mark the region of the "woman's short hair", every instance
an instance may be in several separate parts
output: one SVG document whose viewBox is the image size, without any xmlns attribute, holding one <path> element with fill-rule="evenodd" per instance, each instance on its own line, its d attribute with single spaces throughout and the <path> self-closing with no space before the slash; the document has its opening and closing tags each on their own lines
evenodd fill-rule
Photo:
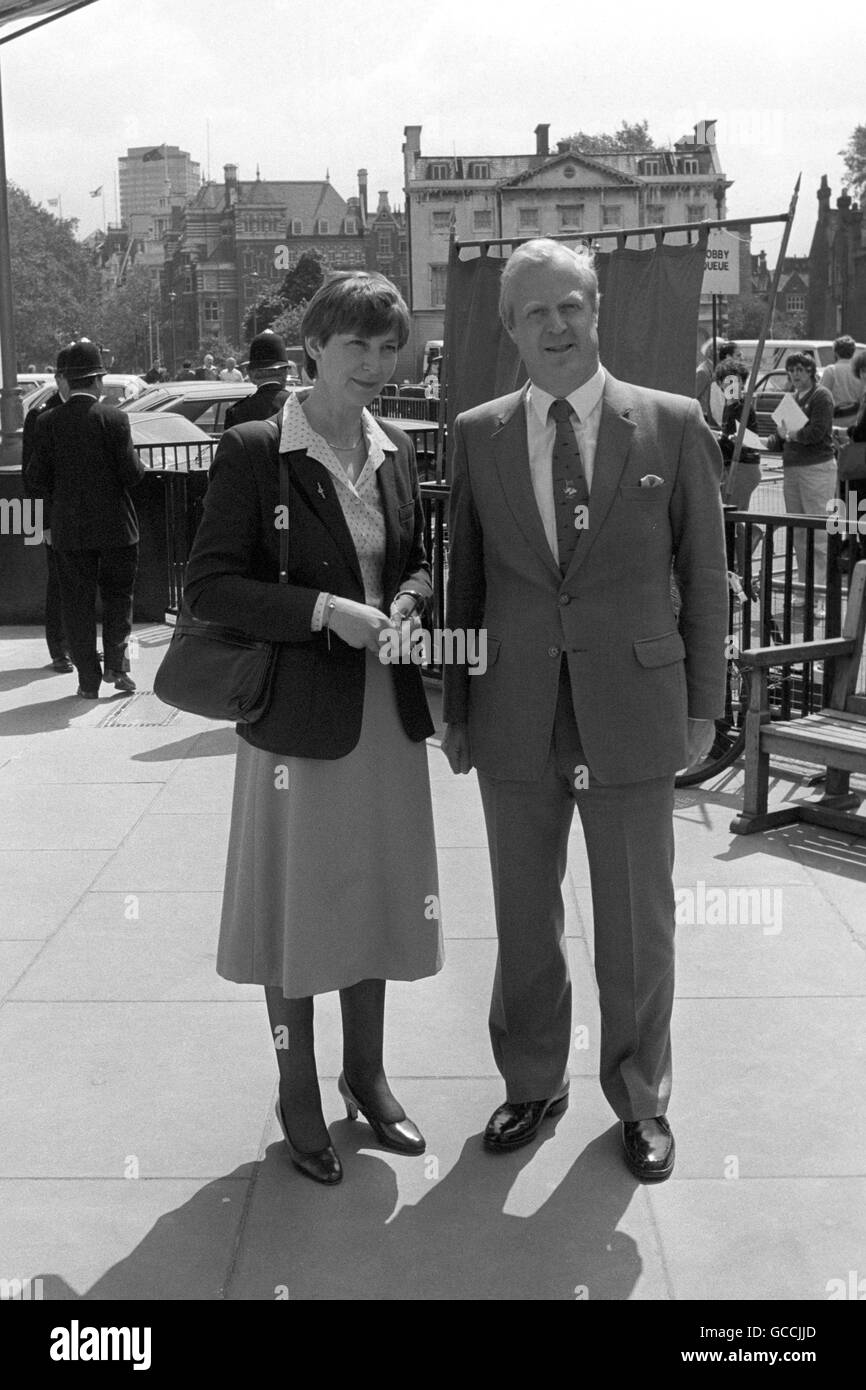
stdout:
<svg viewBox="0 0 866 1390">
<path fill-rule="evenodd" d="M 810 353 L 804 351 L 802 352 L 793 352 L 786 358 L 785 365 L 785 369 L 789 371 L 792 367 L 799 366 L 808 370 L 813 381 L 815 380 L 817 371 L 817 364 L 814 356 Z"/>
<path fill-rule="evenodd" d="M 739 348 L 738 343 L 732 340 L 725 340 L 719 345 L 718 352 L 718 359 L 721 363 L 726 357 L 732 357 L 738 352 Z"/>
<path fill-rule="evenodd" d="M 304 344 L 304 365 L 309 379 L 316 379 L 317 364 L 307 351 L 306 340 L 313 337 L 323 347 L 334 334 L 358 332 L 367 337 L 381 336 L 394 331 L 401 349 L 407 341 L 410 329 L 410 320 L 408 307 L 394 284 L 384 276 L 375 272 L 350 271 L 333 273 L 316 292 L 306 308 L 301 326 L 301 337 Z"/>
<path fill-rule="evenodd" d="M 719 361 L 714 372 L 715 380 L 721 385 L 725 378 L 734 375 L 738 376 L 742 382 L 748 381 L 749 369 L 744 363 L 732 358 L 727 358 Z"/>
<path fill-rule="evenodd" d="M 834 352 L 837 358 L 844 360 L 852 358 L 856 350 L 856 341 L 849 335 L 843 335 L 834 340 L 833 344 Z"/>
</svg>

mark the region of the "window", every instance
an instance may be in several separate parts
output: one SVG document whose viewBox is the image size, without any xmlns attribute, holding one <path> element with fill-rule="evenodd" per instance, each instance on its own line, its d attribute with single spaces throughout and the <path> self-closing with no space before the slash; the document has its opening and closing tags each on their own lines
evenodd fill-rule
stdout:
<svg viewBox="0 0 866 1390">
<path fill-rule="evenodd" d="M 519 208 L 519 225 L 520 229 L 537 229 L 539 225 L 539 211 L 537 207 Z"/>
<path fill-rule="evenodd" d="M 357 221 L 354 217 L 350 217 L 345 220 L 345 233 L 348 235 L 357 235 Z"/>
<path fill-rule="evenodd" d="M 243 254 L 243 267 L 246 272 L 251 272 L 255 267 L 255 258 L 252 252 L 246 250 Z"/>
<path fill-rule="evenodd" d="M 560 228 L 582 230 L 583 225 L 584 205 L 580 204 L 559 206 L 559 222 Z"/>
<path fill-rule="evenodd" d="M 219 301 L 215 298 L 205 298 L 203 310 L 205 323 L 212 326 L 218 326 L 220 321 L 219 308 Z"/>
<path fill-rule="evenodd" d="M 661 171 L 659 159 L 646 159 L 641 161 L 640 172 L 646 176 L 658 176 Z"/>
<path fill-rule="evenodd" d="M 428 180 L 448 180 L 450 171 L 447 161 L 429 162 L 427 168 L 427 176 Z"/>
<path fill-rule="evenodd" d="M 392 248 L 391 243 L 391 236 L 390 232 L 384 231 L 379 231 L 378 236 L 378 253 L 379 257 L 386 257 L 391 255 Z"/>
<path fill-rule="evenodd" d="M 317 232 L 321 235 L 329 235 L 329 219 L 319 219 L 317 226 Z"/>
<path fill-rule="evenodd" d="M 706 204 L 688 204 L 686 208 L 687 218 L 687 222 L 699 222 L 706 219 L 707 213 Z"/>
<path fill-rule="evenodd" d="M 445 305 L 447 282 L 447 264 L 430 265 L 431 306 L 436 307 L 441 307 Z"/>
<path fill-rule="evenodd" d="M 433 211 L 431 215 L 431 228 L 435 231 L 449 231 L 452 217 L 452 209 L 443 210 Z"/>
<path fill-rule="evenodd" d="M 648 224 L 653 225 L 663 224 L 666 220 L 666 209 L 664 204 L 658 203 L 647 203 L 647 220 Z"/>
<path fill-rule="evenodd" d="M 681 172 L 684 174 L 690 174 L 694 175 L 699 173 L 699 161 L 693 157 L 686 157 L 681 160 Z"/>
<path fill-rule="evenodd" d="M 467 177 L 469 179 L 487 180 L 491 178 L 491 171 L 489 162 L 479 161 L 473 161 L 468 164 Z"/>
<path fill-rule="evenodd" d="M 805 312 L 806 306 L 806 300 L 804 295 L 799 293 L 791 293 L 786 295 L 786 311 L 789 313 L 796 313 Z"/>
<path fill-rule="evenodd" d="M 291 235 L 302 235 L 303 231 L 303 225 L 301 219 L 291 219 L 290 228 Z"/>
<path fill-rule="evenodd" d="M 619 227 L 623 225 L 622 211 L 623 213 L 622 205 L 609 204 L 602 207 L 602 225 L 605 227 Z"/>
<path fill-rule="evenodd" d="M 475 210 L 473 214 L 473 231 L 478 232 L 491 231 L 493 227 L 493 215 L 492 210 L 488 209 L 482 210 Z"/>
</svg>

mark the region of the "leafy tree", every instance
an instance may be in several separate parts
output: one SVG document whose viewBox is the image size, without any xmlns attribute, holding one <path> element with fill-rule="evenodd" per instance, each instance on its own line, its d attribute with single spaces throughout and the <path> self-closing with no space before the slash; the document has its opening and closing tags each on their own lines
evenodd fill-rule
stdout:
<svg viewBox="0 0 866 1390">
<path fill-rule="evenodd" d="M 743 295 L 729 300 L 729 304 L 725 334 L 732 339 L 744 338 L 750 339 L 759 337 L 764 325 L 767 311 L 767 301 L 757 295 Z"/>
<path fill-rule="evenodd" d="M 145 371 L 147 366 L 148 344 L 148 315 L 154 323 L 160 315 L 159 295 L 147 270 L 142 266 L 133 265 L 124 283 L 105 294 L 96 319 L 96 335 L 106 351 L 113 371 Z M 170 346 L 170 329 L 167 337 L 163 329 L 163 343 Z"/>
<path fill-rule="evenodd" d="M 648 120 L 632 125 L 623 120 L 618 130 L 613 133 L 591 134 L 580 130 L 568 139 L 573 148 L 579 152 L 591 155 L 626 151 L 647 152 L 657 148 L 648 131 Z"/>
<path fill-rule="evenodd" d="M 300 327 L 307 305 L 307 301 L 303 301 L 299 304 L 285 309 L 270 325 L 274 331 L 282 336 L 287 346 L 295 346 L 301 343 Z"/>
<path fill-rule="evenodd" d="M 288 308 L 310 300 L 325 278 L 326 261 L 324 253 L 316 247 L 302 253 L 297 262 L 287 273 L 279 292 L 279 297 Z"/>
<path fill-rule="evenodd" d="M 19 362 L 35 362 L 40 367 L 54 362 L 58 348 L 76 336 L 97 336 L 93 326 L 99 303 L 98 278 L 88 253 L 75 239 L 76 220 L 57 218 L 34 203 L 26 192 L 10 183 L 8 190 L 12 282 L 14 297 L 14 322 Z"/>
<path fill-rule="evenodd" d="M 844 179 L 845 187 L 861 199 L 866 193 L 866 125 L 858 125 L 851 135 L 845 149 L 839 151 L 846 169 L 846 175 Z"/>
<path fill-rule="evenodd" d="M 284 312 L 286 306 L 285 301 L 272 293 L 264 292 L 259 295 L 254 304 L 248 308 L 243 319 L 242 332 L 244 340 L 248 343 L 252 338 L 266 329 L 272 327 L 277 316 Z"/>
</svg>

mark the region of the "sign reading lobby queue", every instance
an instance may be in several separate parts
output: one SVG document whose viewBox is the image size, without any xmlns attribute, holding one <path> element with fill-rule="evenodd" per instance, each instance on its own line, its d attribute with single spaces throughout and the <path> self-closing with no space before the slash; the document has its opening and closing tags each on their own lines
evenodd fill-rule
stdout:
<svg viewBox="0 0 866 1390">
<path fill-rule="evenodd" d="M 739 265 L 740 241 L 736 235 L 721 229 L 712 229 L 709 234 L 706 261 L 701 291 L 702 295 L 737 295 L 740 289 L 740 269 Z"/>
</svg>

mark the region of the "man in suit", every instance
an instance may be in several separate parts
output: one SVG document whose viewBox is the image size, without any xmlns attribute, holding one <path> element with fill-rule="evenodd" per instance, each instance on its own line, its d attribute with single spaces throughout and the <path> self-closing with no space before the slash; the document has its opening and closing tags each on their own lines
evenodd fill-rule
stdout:
<svg viewBox="0 0 866 1390">
<path fill-rule="evenodd" d="M 589 254 L 539 239 L 516 250 L 503 272 L 500 309 L 530 377 L 527 388 L 458 416 L 454 432 L 448 599 L 448 628 L 487 631 L 487 670 L 470 675 L 466 667 L 446 667 L 443 747 L 455 772 L 477 769 L 489 840 L 499 945 L 489 1024 L 495 1060 L 506 1084 L 506 1097 L 484 1131 L 487 1149 L 504 1152 L 532 1140 L 545 1118 L 560 1113 L 567 1104 L 572 993 L 564 947 L 562 885 L 574 806 L 581 816 L 590 870 L 601 1021 L 601 1086 L 621 1123 L 626 1162 L 640 1181 L 662 1181 L 674 1170 L 674 1140 L 666 1115 L 671 1082 L 670 1025 L 674 986 L 673 783 L 675 771 L 707 754 L 724 701 L 727 582 L 719 483 L 721 456 L 695 401 L 618 382 L 598 363 L 598 287 Z M 671 597 L 672 564 L 683 596 L 678 628 Z"/>
<path fill-rule="evenodd" d="M 47 508 L 43 506 L 43 526 L 47 572 L 45 607 L 45 634 L 53 669 L 59 673 L 68 674 L 75 670 L 69 655 L 63 624 L 60 584 L 55 552 L 50 540 L 50 516 Z M 68 394 L 68 386 L 64 373 L 67 351 L 66 347 L 58 352 L 54 374 L 57 390 L 39 406 L 28 410 L 24 420 L 22 439 L 22 492 L 25 497 L 33 496 L 29 471 L 34 455 L 34 447 L 37 423 L 43 414 L 61 405 Z"/>
<path fill-rule="evenodd" d="M 117 407 L 100 401 L 103 369 L 99 350 L 89 339 L 82 339 L 68 347 L 64 372 L 70 390 L 65 403 L 39 419 L 35 430 L 34 455 L 28 475 L 34 494 L 43 498 L 51 509 L 51 536 L 59 573 L 64 625 L 73 662 L 79 675 L 78 696 L 96 700 L 102 680 L 127 693 L 136 689 L 128 673 L 127 643 L 131 629 L 139 535 L 136 514 L 127 489 L 141 481 L 146 471 L 132 446 L 129 416 Z M 95 608 L 97 589 L 102 601 L 102 631 L 105 665 L 104 673 L 97 653 Z"/>
<path fill-rule="evenodd" d="M 250 345 L 250 359 L 242 365 L 249 370 L 249 377 L 257 386 L 256 392 L 239 400 L 227 410 L 225 420 L 226 430 L 247 421 L 266 419 L 280 411 L 288 396 L 285 386 L 289 365 L 284 340 L 270 328 L 255 336 Z"/>
</svg>

